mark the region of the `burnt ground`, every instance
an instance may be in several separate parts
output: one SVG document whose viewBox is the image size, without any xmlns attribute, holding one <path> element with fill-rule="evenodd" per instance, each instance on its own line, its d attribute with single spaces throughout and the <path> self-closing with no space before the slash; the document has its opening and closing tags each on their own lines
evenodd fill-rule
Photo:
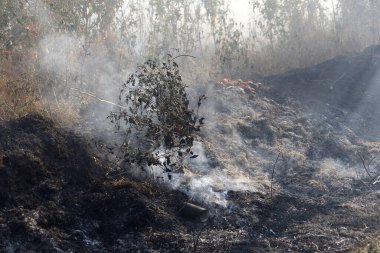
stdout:
<svg viewBox="0 0 380 253">
<path fill-rule="evenodd" d="M 367 162 L 380 154 L 380 146 L 372 118 L 376 115 L 373 83 L 376 79 L 377 61 L 368 52 L 338 57 L 309 69 L 301 70 L 266 78 L 264 86 L 255 94 L 243 94 L 241 90 L 227 89 L 215 86 L 214 119 L 218 122 L 206 130 L 204 145 L 210 170 L 226 171 L 232 177 L 243 173 L 255 187 L 227 187 L 213 190 L 222 192 L 228 204 L 223 207 L 186 194 L 183 189 L 174 190 L 165 186 L 121 176 L 112 178 L 109 172 L 112 164 L 106 151 L 96 147 L 88 136 L 59 127 L 49 120 L 39 115 L 32 115 L 16 120 L 0 123 L 0 252 L 241 252 L 350 252 L 380 235 L 380 183 L 374 184 L 361 166 L 361 157 Z M 195 203 L 208 208 L 211 215 L 207 223 L 185 220 L 178 212 L 189 199 Z M 374 177 L 377 167 L 371 166 L 370 176 Z M 363 123 L 368 126 L 363 132 Z"/>
<path fill-rule="evenodd" d="M 291 99 L 301 102 L 302 106 L 309 110 L 314 111 L 321 112 L 332 117 L 341 119 L 358 134 L 366 139 L 376 140 L 380 139 L 378 132 L 379 128 L 380 110 L 378 110 L 378 99 L 380 96 L 380 90 L 379 86 L 380 80 L 380 46 L 373 46 L 359 53 L 342 55 L 307 69 L 297 69 L 284 74 L 266 77 L 262 80 L 269 86 L 265 95 L 281 103 Z"/>
</svg>

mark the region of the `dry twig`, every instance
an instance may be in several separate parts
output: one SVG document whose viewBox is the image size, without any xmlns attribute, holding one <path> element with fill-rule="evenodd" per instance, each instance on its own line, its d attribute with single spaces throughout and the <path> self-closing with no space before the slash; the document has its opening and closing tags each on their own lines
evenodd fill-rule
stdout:
<svg viewBox="0 0 380 253">
<path fill-rule="evenodd" d="M 128 108 L 121 106 L 113 102 L 100 98 L 97 96 L 88 92 L 80 90 L 81 89 L 73 88 L 72 87 L 69 89 L 74 90 L 84 95 L 88 96 L 97 100 L 101 102 L 113 105 L 118 107 L 122 109 L 128 109 Z"/>
<path fill-rule="evenodd" d="M 273 196 L 273 184 L 275 169 L 279 158 L 281 154 L 281 152 L 279 152 L 277 157 L 272 170 L 271 178 L 270 193 L 271 199 Z"/>
<path fill-rule="evenodd" d="M 371 180 L 372 182 L 373 178 L 370 172 L 370 166 L 373 161 L 376 158 L 374 157 L 372 158 L 368 164 L 366 164 L 364 157 L 361 155 L 359 155 L 364 169 Z"/>
</svg>

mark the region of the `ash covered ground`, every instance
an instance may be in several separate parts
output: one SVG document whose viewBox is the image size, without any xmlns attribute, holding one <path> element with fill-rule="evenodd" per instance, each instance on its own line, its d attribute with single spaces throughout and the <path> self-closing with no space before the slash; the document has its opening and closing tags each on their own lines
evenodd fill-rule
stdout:
<svg viewBox="0 0 380 253">
<path fill-rule="evenodd" d="M 90 129 L 87 133 L 58 127 L 50 120 L 38 115 L 31 115 L 17 120 L 0 123 L 0 251 L 5 252 L 268 252 L 349 252 L 380 235 L 380 185 L 377 181 L 379 175 L 380 147 L 378 98 L 380 94 L 380 60 L 371 53 L 377 50 L 367 50 L 361 53 L 341 56 L 313 67 L 261 79 L 254 94 L 241 88 L 212 83 L 200 87 L 209 98 L 206 105 L 206 125 L 201 134 L 201 141 L 195 146 L 200 158 L 189 164 L 189 170 L 174 176 L 172 180 L 164 184 L 138 180 L 117 174 L 114 157 L 106 148 L 99 148 L 100 139 L 94 144 Z M 187 201 L 209 209 L 209 219 L 204 223 L 183 218 L 179 211 Z"/>
</svg>

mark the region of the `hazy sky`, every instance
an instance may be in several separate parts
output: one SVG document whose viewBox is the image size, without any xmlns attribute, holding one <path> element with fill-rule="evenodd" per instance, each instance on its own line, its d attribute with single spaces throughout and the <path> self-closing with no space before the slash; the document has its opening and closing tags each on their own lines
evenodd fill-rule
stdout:
<svg viewBox="0 0 380 253">
<path fill-rule="evenodd" d="M 238 23 L 247 23 L 252 12 L 252 8 L 250 4 L 250 0 L 229 0 L 230 4 L 231 10 L 235 19 Z M 330 1 L 324 1 L 323 4 L 328 10 L 332 10 L 333 2 L 336 6 L 336 2 L 337 1 L 334 0 Z"/>
<path fill-rule="evenodd" d="M 235 19 L 238 23 L 245 23 L 248 21 L 250 13 L 251 13 L 251 7 L 249 3 L 249 0 L 232 0 L 231 2 L 230 0 L 231 12 L 232 12 Z"/>
</svg>

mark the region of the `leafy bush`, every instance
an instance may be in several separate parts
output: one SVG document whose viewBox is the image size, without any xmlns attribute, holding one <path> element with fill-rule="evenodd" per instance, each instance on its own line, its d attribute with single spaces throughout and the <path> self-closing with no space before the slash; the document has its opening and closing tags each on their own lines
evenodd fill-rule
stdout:
<svg viewBox="0 0 380 253">
<path fill-rule="evenodd" d="M 165 62 L 159 62 L 151 60 L 146 61 L 136 72 L 130 75 L 127 81 L 122 87 L 119 98 L 123 108 L 117 112 L 112 112 L 109 117 L 119 130 L 122 129 L 125 136 L 125 141 L 122 147 L 126 163 L 138 165 L 144 168 L 144 166 L 161 166 L 164 172 L 170 172 L 181 167 L 184 157 L 196 158 L 192 151 L 193 144 L 196 134 L 204 123 L 204 118 L 199 116 L 199 109 L 204 99 L 206 99 L 205 95 L 199 96 L 195 110 L 191 109 L 189 100 L 186 91 L 186 85 L 183 83 L 178 66 L 173 57 L 169 54 L 169 59 Z"/>
</svg>

